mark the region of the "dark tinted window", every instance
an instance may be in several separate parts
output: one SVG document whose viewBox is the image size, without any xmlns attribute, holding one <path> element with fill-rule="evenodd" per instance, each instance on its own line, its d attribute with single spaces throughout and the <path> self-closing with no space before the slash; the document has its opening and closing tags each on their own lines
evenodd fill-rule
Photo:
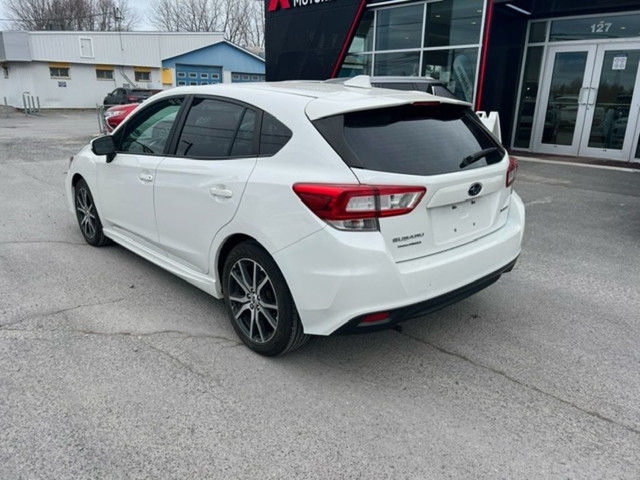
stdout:
<svg viewBox="0 0 640 480">
<path fill-rule="evenodd" d="M 355 112 L 314 122 L 322 134 L 349 165 L 372 170 L 415 175 L 433 175 L 461 171 L 460 164 L 467 156 L 492 147 L 498 147 L 496 151 L 469 165 L 466 169 L 476 168 L 499 162 L 503 157 L 505 152 L 484 128 L 475 114 L 467 107 L 452 105 L 432 106 L 407 106 Z"/>
<path fill-rule="evenodd" d="M 162 154 L 166 145 L 174 122 L 183 100 L 182 98 L 172 98 L 151 105 L 140 112 L 128 122 L 120 144 L 119 151 L 131 153 Z"/>
<path fill-rule="evenodd" d="M 240 122 L 244 115 L 245 107 L 239 105 L 212 99 L 196 98 L 192 104 L 179 139 L 176 154 L 180 156 L 197 157 L 225 157 L 230 155 L 233 142 Z"/>
<path fill-rule="evenodd" d="M 278 152 L 289 140 L 292 136 L 292 132 L 284 125 L 271 115 L 265 112 L 263 117 L 260 141 L 260 155 L 272 155 Z"/>
<path fill-rule="evenodd" d="M 257 144 L 254 142 L 256 122 L 256 114 L 253 110 L 245 109 L 245 112 L 237 132 L 231 152 L 231 156 L 245 156 L 256 155 L 256 149 L 253 147 Z"/>
</svg>

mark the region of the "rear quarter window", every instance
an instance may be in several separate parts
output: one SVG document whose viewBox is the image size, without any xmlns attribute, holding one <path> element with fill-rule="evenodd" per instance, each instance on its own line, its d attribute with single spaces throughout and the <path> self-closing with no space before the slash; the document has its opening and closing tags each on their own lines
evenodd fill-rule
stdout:
<svg viewBox="0 0 640 480">
<path fill-rule="evenodd" d="M 264 111 L 261 129 L 260 142 L 260 156 L 271 156 L 278 152 L 291 139 L 292 135 L 291 130 L 270 114 Z"/>
<path fill-rule="evenodd" d="M 506 152 L 484 127 L 474 113 L 466 106 L 443 104 L 424 106 L 410 105 L 348 113 L 315 121 L 314 125 L 349 166 L 357 168 L 394 173 L 417 175 L 437 175 L 486 166 L 501 161 Z M 493 152 L 473 163 L 463 167 L 459 166 L 465 158 L 488 148 L 496 148 Z"/>
</svg>

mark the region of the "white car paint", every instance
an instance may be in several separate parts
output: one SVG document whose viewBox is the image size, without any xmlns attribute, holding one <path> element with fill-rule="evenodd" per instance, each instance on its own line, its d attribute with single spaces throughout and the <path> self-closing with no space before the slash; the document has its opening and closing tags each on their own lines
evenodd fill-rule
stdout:
<svg viewBox="0 0 640 480">
<path fill-rule="evenodd" d="M 457 173 L 421 177 L 349 168 L 308 120 L 338 113 L 417 102 L 463 103 L 422 93 L 358 88 L 309 82 L 284 82 L 277 84 L 252 84 L 181 87 L 156 95 L 115 130 L 114 136 L 152 104 L 172 96 L 196 94 L 235 99 L 269 112 L 292 130 L 292 139 L 272 157 L 209 161 L 146 155 L 118 154 L 111 164 L 85 147 L 71 164 L 65 184 L 70 210 L 74 211 L 74 181 L 81 175 L 90 186 L 107 237 L 220 299 L 220 254 L 228 238 L 240 234 L 253 238 L 270 253 L 284 275 L 300 315 L 305 334 L 330 335 L 357 315 L 401 307 L 428 300 L 474 282 L 514 261 L 520 253 L 524 226 L 524 207 L 518 195 L 504 185 L 509 158 L 490 166 Z M 294 192 L 291 186 L 301 182 L 343 184 L 424 185 L 428 191 L 411 214 L 381 219 L 379 232 L 349 232 L 336 230 L 311 212 Z M 487 188 L 478 214 L 473 212 L 466 193 L 471 184 L 480 180 Z M 426 240 L 416 248 L 394 249 L 393 238 L 423 232 Z M 465 224 L 462 232 L 451 232 L 460 222 L 445 215 L 445 209 L 467 209 L 458 220 L 477 219 L 480 225 Z"/>
</svg>

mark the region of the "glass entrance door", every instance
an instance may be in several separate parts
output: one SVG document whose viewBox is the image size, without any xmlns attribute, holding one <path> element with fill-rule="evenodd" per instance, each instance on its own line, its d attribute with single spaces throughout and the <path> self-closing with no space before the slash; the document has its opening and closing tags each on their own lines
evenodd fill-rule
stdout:
<svg viewBox="0 0 640 480">
<path fill-rule="evenodd" d="M 610 43 L 601 45 L 549 47 L 542 86 L 543 97 L 538 111 L 534 141 L 534 151 L 544 153 L 629 160 L 637 147 L 638 118 L 640 111 L 640 78 L 638 74 L 640 61 L 640 44 Z"/>
<path fill-rule="evenodd" d="M 542 102 L 538 111 L 534 148 L 536 152 L 564 155 L 578 155 L 587 108 L 586 98 L 589 92 L 590 80 L 592 74 L 596 51 L 596 46 L 571 46 L 549 47 L 545 69 L 546 75 L 542 83 Z"/>
<path fill-rule="evenodd" d="M 580 146 L 580 155 L 629 161 L 634 141 L 637 137 L 636 131 L 639 109 L 638 68 L 640 61 L 640 49 L 632 50 L 626 45 L 611 44 L 600 46 L 597 51 L 596 66 L 587 98 L 586 126 Z"/>
</svg>

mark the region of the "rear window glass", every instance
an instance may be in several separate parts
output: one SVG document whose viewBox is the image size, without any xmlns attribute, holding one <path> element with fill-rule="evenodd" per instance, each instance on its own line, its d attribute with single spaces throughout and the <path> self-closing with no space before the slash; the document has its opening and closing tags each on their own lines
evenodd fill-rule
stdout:
<svg viewBox="0 0 640 480">
<path fill-rule="evenodd" d="M 269 156 L 276 153 L 289 141 L 292 136 L 291 130 L 267 112 L 264 112 L 263 116 L 260 140 L 260 156 Z"/>
<path fill-rule="evenodd" d="M 411 105 L 350 113 L 319 120 L 314 123 L 325 138 L 349 166 L 371 170 L 414 175 L 435 175 L 482 167 L 498 162 L 503 158 L 505 151 L 484 128 L 475 114 L 467 106 L 444 105 L 415 106 Z M 486 149 L 493 149 L 480 159 L 465 166 L 460 166 L 466 158 Z"/>
</svg>

